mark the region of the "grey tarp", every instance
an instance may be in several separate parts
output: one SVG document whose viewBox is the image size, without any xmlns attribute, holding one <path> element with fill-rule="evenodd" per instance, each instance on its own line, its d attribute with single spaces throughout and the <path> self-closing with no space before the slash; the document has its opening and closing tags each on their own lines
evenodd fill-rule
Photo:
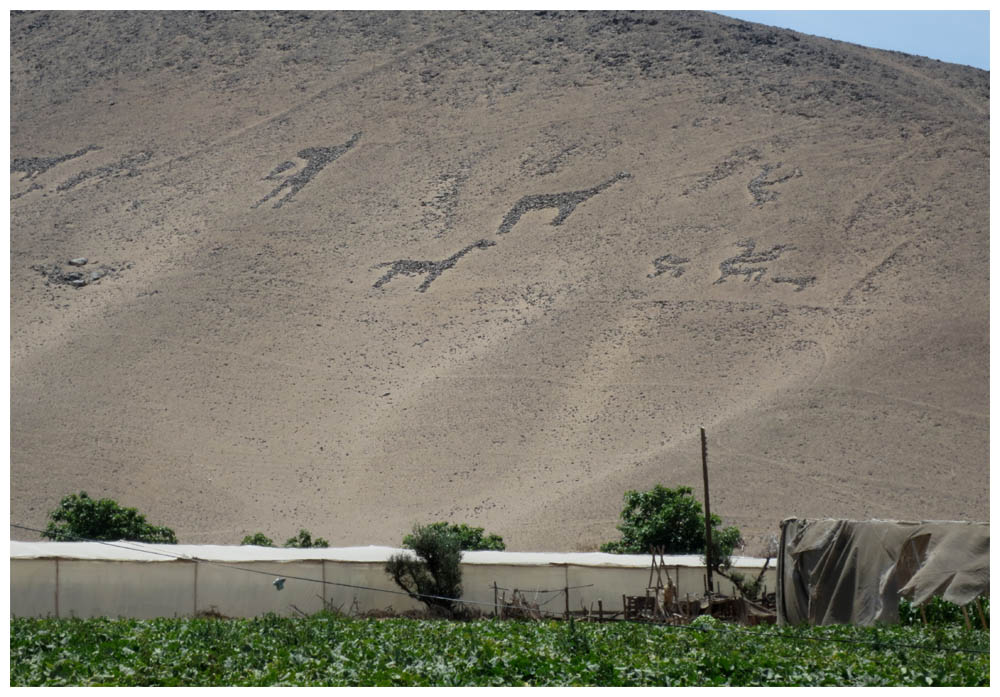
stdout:
<svg viewBox="0 0 1000 697">
<path fill-rule="evenodd" d="M 989 523 L 933 521 L 917 522 L 827 520 L 801 520 L 792 518 L 783 521 L 778 561 L 778 581 L 777 598 L 779 624 L 846 624 L 869 625 L 880 622 L 893 623 L 898 621 L 898 605 L 900 596 L 920 605 L 936 595 L 962 606 L 989 589 Z"/>
</svg>

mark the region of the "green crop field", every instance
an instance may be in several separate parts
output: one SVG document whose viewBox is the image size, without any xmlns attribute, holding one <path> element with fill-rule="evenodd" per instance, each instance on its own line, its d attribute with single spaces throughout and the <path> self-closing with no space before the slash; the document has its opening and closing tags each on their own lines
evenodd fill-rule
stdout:
<svg viewBox="0 0 1000 697">
<path fill-rule="evenodd" d="M 12 686 L 49 685 L 226 685 L 455 686 L 532 685 L 658 686 L 677 685 L 927 685 L 989 686 L 989 632 L 955 626 L 813 627 L 736 627 L 708 619 L 703 626 L 673 627 L 621 622 L 602 624 L 481 620 L 460 622 L 401 619 L 354 619 L 324 614 L 303 618 L 110 620 L 11 619 L 10 651 Z"/>
</svg>

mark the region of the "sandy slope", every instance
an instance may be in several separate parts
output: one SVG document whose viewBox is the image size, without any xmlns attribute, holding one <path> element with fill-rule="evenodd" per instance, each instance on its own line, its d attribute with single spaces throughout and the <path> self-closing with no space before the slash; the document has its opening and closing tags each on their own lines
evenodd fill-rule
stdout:
<svg viewBox="0 0 1000 697">
<path fill-rule="evenodd" d="M 11 521 L 39 526 L 62 495 L 82 489 L 138 507 L 187 542 L 234 543 L 256 529 L 282 540 L 303 526 L 337 544 L 395 544 L 413 523 L 447 518 L 485 526 L 519 550 L 585 550 L 613 537 L 623 491 L 660 483 L 701 488 L 698 426 L 709 431 L 713 509 L 746 532 L 751 552 L 787 515 L 988 520 L 988 73 L 695 13 L 429 14 L 25 14 L 11 16 Z M 57 281 L 78 255 L 108 274 L 80 289 Z"/>
</svg>

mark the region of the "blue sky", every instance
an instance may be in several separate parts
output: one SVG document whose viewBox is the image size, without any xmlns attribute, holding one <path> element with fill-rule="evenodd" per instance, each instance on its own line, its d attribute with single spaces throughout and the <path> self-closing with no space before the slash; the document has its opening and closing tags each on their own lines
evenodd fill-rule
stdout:
<svg viewBox="0 0 1000 697">
<path fill-rule="evenodd" d="M 989 11 L 858 11 L 854 10 L 834 11 L 737 11 L 719 10 L 718 13 L 748 21 L 782 27 L 805 33 L 872 47 L 900 51 L 989 70 Z"/>
</svg>

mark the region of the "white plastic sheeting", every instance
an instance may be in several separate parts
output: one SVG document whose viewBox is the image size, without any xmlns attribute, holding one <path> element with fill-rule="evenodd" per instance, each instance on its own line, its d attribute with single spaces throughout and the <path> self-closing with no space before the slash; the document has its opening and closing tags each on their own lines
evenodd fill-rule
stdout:
<svg viewBox="0 0 1000 697">
<path fill-rule="evenodd" d="M 393 609 L 398 611 L 423 607 L 393 584 L 382 568 L 391 555 L 409 551 L 386 547 L 316 548 L 271 548 L 250 546 L 156 545 L 128 542 L 108 543 L 29 542 L 11 541 L 11 614 L 15 616 L 115 616 L 145 618 L 215 612 L 231 617 L 249 617 L 271 611 L 279 614 L 314 613 L 326 605 L 346 612 Z M 601 599 L 605 611 L 621 609 L 621 595 L 643 595 L 649 582 L 651 559 L 650 555 L 615 555 L 599 553 L 528 553 L 483 551 L 463 553 L 463 600 L 477 604 L 483 611 L 493 611 L 494 582 L 508 599 L 514 588 L 549 612 L 560 613 L 566 608 L 566 598 L 558 590 L 569 587 L 569 609 L 594 608 Z M 682 594 L 702 595 L 705 569 L 699 555 L 663 557 L 670 576 Z M 733 569 L 755 577 L 765 563 L 763 559 L 735 557 Z M 764 574 L 767 588 L 775 587 L 776 575 L 773 563 Z M 731 582 L 717 577 L 719 591 L 733 593 Z M 279 592 L 272 583 L 278 577 L 287 579 Z"/>
<path fill-rule="evenodd" d="M 193 558 L 216 562 L 298 561 L 317 560 L 384 563 L 391 556 L 408 550 L 382 546 L 370 546 L 335 548 L 285 548 L 244 545 L 210 545 L 154 544 L 126 541 L 106 543 L 92 542 L 41 542 L 11 541 L 11 559 L 54 558 L 85 560 L 145 561 L 155 562 L 168 561 L 178 558 Z M 634 567 L 650 568 L 650 556 L 589 553 L 470 551 L 463 553 L 462 563 L 516 566 L 571 564 L 587 566 Z M 699 555 L 667 555 L 662 558 L 667 566 L 705 568 Z M 765 559 L 733 556 L 733 567 L 758 570 L 765 564 Z"/>
</svg>

